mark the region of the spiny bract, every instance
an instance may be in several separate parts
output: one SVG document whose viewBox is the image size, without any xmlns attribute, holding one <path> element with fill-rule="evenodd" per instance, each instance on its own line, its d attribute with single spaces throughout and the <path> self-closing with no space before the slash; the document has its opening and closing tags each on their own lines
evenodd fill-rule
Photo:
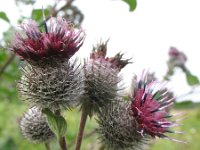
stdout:
<svg viewBox="0 0 200 150">
<path fill-rule="evenodd" d="M 75 60 L 74 63 L 65 62 L 59 65 L 59 67 L 52 67 L 47 66 L 46 68 L 40 68 L 29 65 L 22 69 L 22 75 L 21 79 L 18 83 L 18 89 L 23 99 L 28 102 L 32 106 L 37 106 L 43 108 L 48 108 L 53 111 L 55 112 L 57 110 L 70 108 L 76 105 L 80 96 L 83 92 L 83 89 L 82 78 L 80 75 L 79 66 L 75 66 L 76 62 Z"/>
</svg>

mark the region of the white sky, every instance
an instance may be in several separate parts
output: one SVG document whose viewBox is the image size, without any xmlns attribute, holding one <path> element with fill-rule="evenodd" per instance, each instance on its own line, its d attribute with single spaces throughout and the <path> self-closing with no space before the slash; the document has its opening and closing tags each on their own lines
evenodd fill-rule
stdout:
<svg viewBox="0 0 200 150">
<path fill-rule="evenodd" d="M 76 0 L 75 3 L 81 10 L 85 16 L 82 28 L 86 30 L 87 37 L 82 48 L 77 55 L 81 57 L 88 57 L 93 45 L 97 43 L 101 39 L 106 40 L 110 38 L 108 45 L 108 56 L 112 56 L 120 51 L 125 53 L 125 57 L 130 58 L 131 56 L 134 63 L 126 67 L 123 71 L 125 81 L 128 86 L 130 83 L 133 73 L 140 74 L 143 69 L 148 69 L 155 72 L 157 77 L 161 80 L 167 69 L 166 62 L 168 58 L 168 50 L 170 46 L 174 46 L 185 53 L 188 58 L 187 66 L 191 71 L 194 74 L 200 78 L 200 71 L 199 67 L 200 63 L 198 52 L 200 49 L 200 0 L 138 0 L 138 6 L 134 12 L 129 12 L 128 5 L 118 0 Z M 31 8 L 27 7 L 21 10 L 15 7 L 14 0 L 5 0 L 3 5 L 0 5 L 0 11 L 4 11 L 8 14 L 9 18 L 13 18 L 12 23 L 16 24 L 16 18 L 18 18 L 20 13 L 27 16 L 31 13 Z M 177 96 L 185 93 L 190 89 L 187 85 L 184 74 L 183 75 L 179 69 L 176 73 L 169 85 L 176 93 Z M 37 0 L 37 4 L 33 7 L 39 8 L 54 0 Z M 0 33 L 6 29 L 7 24 L 0 20 L 1 27 L 0 28 Z M 200 94 L 191 98 L 195 101 L 200 101 Z"/>
</svg>

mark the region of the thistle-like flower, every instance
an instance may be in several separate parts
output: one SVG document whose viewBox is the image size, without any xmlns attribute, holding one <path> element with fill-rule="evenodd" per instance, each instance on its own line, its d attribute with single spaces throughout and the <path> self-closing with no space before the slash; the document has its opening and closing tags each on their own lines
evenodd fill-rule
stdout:
<svg viewBox="0 0 200 150">
<path fill-rule="evenodd" d="M 148 75 L 143 72 L 141 79 L 138 80 L 136 76 L 134 77 L 132 87 L 131 94 L 130 99 L 131 97 L 130 115 L 137 121 L 138 127 L 138 132 L 140 132 L 142 136 L 147 134 L 153 137 L 157 137 L 164 138 L 174 141 L 181 142 L 183 142 L 178 140 L 171 138 L 166 135 L 166 133 L 183 133 L 181 132 L 173 131 L 169 128 L 179 126 L 178 121 L 171 121 L 167 119 L 175 115 L 169 115 L 167 111 L 167 108 L 172 105 L 173 105 L 174 99 L 175 98 L 168 99 L 168 94 L 167 96 L 168 90 L 163 93 L 164 85 L 155 81 L 150 82 L 152 83 L 147 83 L 147 77 Z"/>
<path fill-rule="evenodd" d="M 178 48 L 172 47 L 170 47 L 169 54 L 169 58 L 170 56 L 168 63 L 168 65 L 169 69 L 173 69 L 175 67 L 180 67 L 184 72 L 186 68 L 185 69 L 185 64 L 187 60 L 187 58 L 185 54 L 177 49 Z"/>
<path fill-rule="evenodd" d="M 35 65 L 41 66 L 41 62 L 47 62 L 52 61 L 56 59 L 56 61 L 61 60 L 59 61 L 71 58 L 79 49 L 82 46 L 85 35 L 84 31 L 82 29 L 76 32 L 72 25 L 68 23 L 65 19 L 61 18 L 58 18 L 54 21 L 52 17 L 50 20 L 50 26 L 49 30 L 48 28 L 45 21 L 44 24 L 45 32 L 40 31 L 36 22 L 32 20 L 27 21 L 29 22 L 24 23 L 20 26 L 22 29 L 22 33 L 16 32 L 15 35 L 12 45 L 12 49 L 16 54 L 20 56 L 21 60 L 25 60 L 32 64 L 37 64 Z"/>
<path fill-rule="evenodd" d="M 54 134 L 49 127 L 44 114 L 42 114 L 41 109 L 37 107 L 32 107 L 27 111 L 21 119 L 19 124 L 21 133 L 25 138 L 32 142 L 48 142 L 48 141 L 53 139 L 55 136 Z"/>
<path fill-rule="evenodd" d="M 150 136 L 147 135 L 141 136 L 137 128 L 137 121 L 131 115 L 130 117 L 129 111 L 128 109 L 130 104 L 129 102 L 125 102 L 121 100 L 116 100 L 119 102 L 114 103 L 110 109 L 104 109 L 98 117 L 97 121 L 99 125 L 97 131 L 99 134 L 99 140 L 100 138 L 102 144 L 105 148 L 107 150 L 136 150 L 145 149 L 148 147 Z"/>
<path fill-rule="evenodd" d="M 85 39 L 85 34 L 83 30 L 80 30 L 76 32 L 72 25 L 68 24 L 66 20 L 62 18 L 57 18 L 55 21 L 52 17 L 50 20 L 50 26 L 48 29 L 46 22 L 44 21 L 45 32 L 40 32 L 39 28 L 35 21 L 30 20 L 26 23 L 24 23 L 20 26 L 24 32 L 22 33 L 16 32 L 14 40 L 12 44 L 12 49 L 22 60 L 26 60 L 25 67 L 22 67 L 22 74 L 21 81 L 18 82 L 18 88 L 22 96 L 26 101 L 30 102 L 31 106 L 37 106 L 41 108 L 48 108 L 54 111 L 59 110 L 63 108 L 69 108 L 75 105 L 75 102 L 82 93 L 82 78 L 80 74 L 80 70 L 79 65 L 76 64 L 77 61 L 73 61 L 70 59 L 79 49 L 83 43 L 84 37 Z"/>
<path fill-rule="evenodd" d="M 92 52 L 90 56 L 90 60 L 86 61 L 84 67 L 84 76 L 85 90 L 82 98 L 80 104 L 81 102 L 81 107 L 86 110 L 90 112 L 87 113 L 91 116 L 93 112 L 99 112 L 99 109 L 106 106 L 113 101 L 118 94 L 119 93 L 117 93 L 119 89 L 117 86 L 121 79 L 118 75 L 118 74 L 122 68 L 126 66 L 129 62 L 129 60 L 123 60 L 122 57 L 123 55 L 119 53 L 115 56 L 110 58 L 106 57 L 107 47 L 107 42 L 103 43 L 101 43 L 94 47 Z"/>
</svg>

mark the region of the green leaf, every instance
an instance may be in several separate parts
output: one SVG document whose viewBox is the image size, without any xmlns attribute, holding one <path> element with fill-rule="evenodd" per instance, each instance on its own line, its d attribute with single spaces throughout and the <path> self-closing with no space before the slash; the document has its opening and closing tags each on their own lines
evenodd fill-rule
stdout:
<svg viewBox="0 0 200 150">
<path fill-rule="evenodd" d="M 56 134 L 58 139 L 63 136 L 64 136 L 67 130 L 67 124 L 65 119 L 64 118 L 64 117 L 56 115 L 51 111 L 47 108 L 43 110 L 43 113 L 46 114 L 47 118 L 48 124 L 51 130 Z"/>
<path fill-rule="evenodd" d="M 134 11 L 137 5 L 137 1 L 135 0 L 121 0 L 123 1 L 129 5 L 129 11 Z"/>
<path fill-rule="evenodd" d="M 36 20 L 38 22 L 42 22 L 43 18 L 43 14 L 42 16 L 43 10 L 41 9 L 34 9 L 32 12 L 31 16 L 33 20 Z M 48 9 L 44 9 L 44 12 L 45 16 L 49 16 L 49 12 Z"/>
<path fill-rule="evenodd" d="M 9 23 L 10 23 L 10 21 L 5 12 L 1 11 L 0 14 L 0 19 L 1 19 Z"/>
<path fill-rule="evenodd" d="M 199 84 L 199 80 L 197 76 L 193 75 L 188 71 L 186 73 L 187 83 L 191 86 L 198 84 Z"/>
</svg>

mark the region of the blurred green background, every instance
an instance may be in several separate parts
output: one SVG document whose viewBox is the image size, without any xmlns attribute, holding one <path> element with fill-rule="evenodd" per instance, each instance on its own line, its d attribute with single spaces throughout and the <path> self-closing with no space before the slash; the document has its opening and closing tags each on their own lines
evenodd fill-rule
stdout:
<svg viewBox="0 0 200 150">
<path fill-rule="evenodd" d="M 13 96 L 9 102 L 7 99 L 3 99 L 1 94 L 0 109 L 0 115 L 1 113 L 0 122 L 0 149 L 3 150 L 28 150 L 26 149 L 33 150 L 45 150 L 44 144 L 33 144 L 25 139 L 23 139 L 19 132 L 18 122 L 23 113 L 27 108 L 20 100 Z M 154 142 L 153 140 L 149 150 L 161 150 L 165 149 L 176 150 L 199 150 L 200 148 L 199 139 L 200 141 L 200 104 L 196 104 L 190 103 L 188 108 L 188 103 L 181 103 L 176 105 L 176 107 L 171 111 L 176 112 L 186 112 L 187 116 L 183 121 L 182 119 L 183 126 L 179 126 L 177 130 L 184 131 L 184 134 L 170 135 L 171 137 L 188 142 L 188 144 L 177 143 L 163 139 L 156 139 Z M 68 125 L 67 140 L 69 146 L 70 144 L 70 150 L 74 149 L 74 143 L 75 139 L 78 129 L 79 124 L 80 114 L 78 110 L 73 110 L 66 112 L 65 117 L 67 121 Z M 100 145 L 98 139 L 98 135 L 96 135 L 94 130 L 97 125 L 94 119 L 88 119 L 85 132 L 86 138 L 84 138 L 82 148 L 84 150 L 98 150 Z M 58 150 L 59 148 L 56 141 L 51 143 L 52 149 Z"/>
</svg>

